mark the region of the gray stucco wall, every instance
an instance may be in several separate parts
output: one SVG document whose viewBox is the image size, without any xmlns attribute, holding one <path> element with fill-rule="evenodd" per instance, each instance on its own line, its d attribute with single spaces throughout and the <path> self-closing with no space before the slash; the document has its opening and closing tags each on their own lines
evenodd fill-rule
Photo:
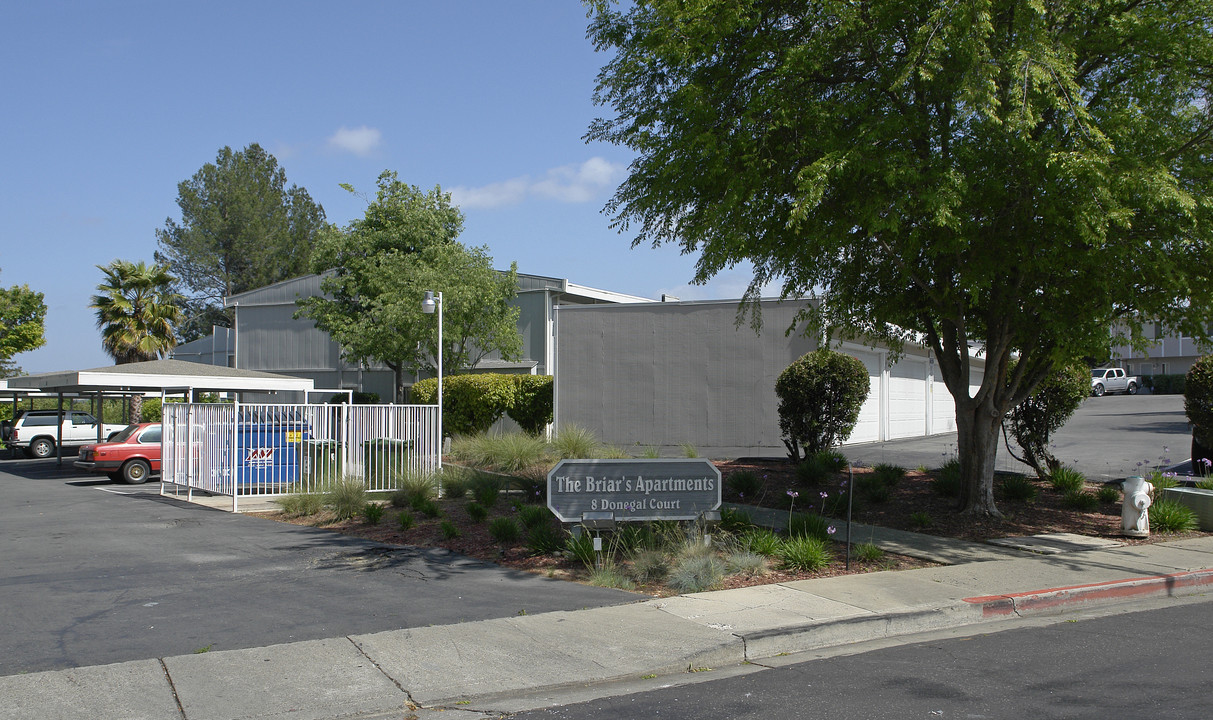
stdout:
<svg viewBox="0 0 1213 720">
<path fill-rule="evenodd" d="M 595 431 L 603 441 L 634 451 L 637 446 L 657 445 L 669 448 L 688 442 L 705 455 L 764 449 L 770 454 L 782 451 L 774 386 L 776 378 L 792 361 L 815 348 L 815 343 L 799 335 L 783 335 L 800 305 L 792 303 L 763 303 L 764 328 L 760 336 L 747 324 L 735 328 L 737 301 L 560 307 L 556 312 L 556 426 L 572 423 Z"/>
</svg>

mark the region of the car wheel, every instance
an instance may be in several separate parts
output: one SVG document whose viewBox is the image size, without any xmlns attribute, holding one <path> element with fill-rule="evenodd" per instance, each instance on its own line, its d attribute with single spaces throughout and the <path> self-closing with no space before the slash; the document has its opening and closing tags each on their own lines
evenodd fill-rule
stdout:
<svg viewBox="0 0 1213 720">
<path fill-rule="evenodd" d="M 128 484 L 140 484 L 146 482 L 150 471 L 150 466 L 145 460 L 139 459 L 133 459 L 124 464 L 121 471 L 121 475 L 122 481 Z"/>
<path fill-rule="evenodd" d="M 1104 395 L 1105 390 L 1103 384 L 1096 384 L 1092 389 L 1093 395 L 1099 397 Z"/>
<path fill-rule="evenodd" d="M 1133 395 L 1137 394 L 1138 390 L 1138 387 L 1136 383 L 1129 383 L 1127 389 L 1128 394 Z"/>
<path fill-rule="evenodd" d="M 117 471 L 105 473 L 113 482 L 124 482 L 123 472 Z"/>
<path fill-rule="evenodd" d="M 54 442 L 47 438 L 38 438 L 33 441 L 30 446 L 30 451 L 33 457 L 38 458 L 48 458 L 54 454 L 55 446 Z"/>
</svg>

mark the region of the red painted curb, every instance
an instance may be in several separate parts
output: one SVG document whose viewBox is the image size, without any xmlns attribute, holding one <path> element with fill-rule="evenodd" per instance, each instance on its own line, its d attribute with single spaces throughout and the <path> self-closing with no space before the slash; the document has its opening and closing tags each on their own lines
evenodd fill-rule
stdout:
<svg viewBox="0 0 1213 720">
<path fill-rule="evenodd" d="M 982 606 L 983 617 L 995 617 L 1032 612 L 1048 611 L 1069 604 L 1097 601 L 1112 601 L 1147 595 L 1162 594 L 1174 594 L 1176 590 L 1213 585 L 1213 568 L 1155 576 L 1151 576 L 1019 593 L 963 598 L 964 602 Z"/>
</svg>

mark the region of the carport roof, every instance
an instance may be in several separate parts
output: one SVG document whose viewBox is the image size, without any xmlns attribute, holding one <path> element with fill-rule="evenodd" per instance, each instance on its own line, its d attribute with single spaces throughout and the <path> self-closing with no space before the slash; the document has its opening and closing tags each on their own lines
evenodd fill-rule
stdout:
<svg viewBox="0 0 1213 720">
<path fill-rule="evenodd" d="M 171 359 L 122 364 L 85 370 L 55 372 L 11 378 L 7 380 L 8 390 L 29 390 L 53 393 L 137 392 L 194 390 L 212 392 L 306 392 L 314 389 L 314 380 L 263 372 L 237 369 Z"/>
</svg>

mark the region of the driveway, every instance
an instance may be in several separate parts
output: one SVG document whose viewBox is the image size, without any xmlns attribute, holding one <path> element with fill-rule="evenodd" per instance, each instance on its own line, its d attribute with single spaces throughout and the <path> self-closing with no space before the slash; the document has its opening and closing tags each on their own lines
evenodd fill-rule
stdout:
<svg viewBox="0 0 1213 720">
<path fill-rule="evenodd" d="M 0 675 L 266 645 L 395 629 L 626 603 L 642 598 L 633 594 L 575 584 L 507 570 L 442 551 L 388 546 L 258 518 L 203 508 L 158 496 L 158 484 L 143 486 L 118 485 L 57 466 L 54 460 L 0 460 Z"/>
</svg>

